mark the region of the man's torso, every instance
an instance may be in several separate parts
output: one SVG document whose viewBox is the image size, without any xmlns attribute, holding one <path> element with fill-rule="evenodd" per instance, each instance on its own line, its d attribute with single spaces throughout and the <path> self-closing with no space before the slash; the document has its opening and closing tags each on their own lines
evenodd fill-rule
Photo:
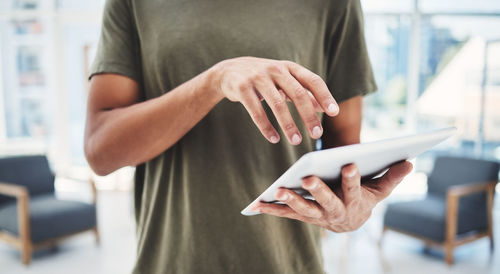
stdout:
<svg viewBox="0 0 500 274">
<path fill-rule="evenodd" d="M 309 138 L 294 107 L 290 110 L 305 139 L 299 146 L 290 146 L 283 137 L 279 144 L 272 145 L 261 135 L 242 105 L 223 100 L 186 135 L 172 147 L 154 159 L 138 167 L 136 182 L 136 208 L 138 231 L 138 259 L 134 273 L 322 273 L 322 260 L 317 227 L 296 221 L 267 216 L 246 217 L 238 213 L 303 154 L 314 149 L 314 141 Z M 159 96 L 188 80 L 220 61 L 241 56 L 248 56 L 295 61 L 323 77 L 326 73 L 326 34 L 334 25 L 332 17 L 340 17 L 346 4 L 338 2 L 338 15 L 327 0 L 300 1 L 296 0 L 264 1 L 190 1 L 172 0 L 167 1 L 131 1 L 132 14 L 136 25 L 142 74 L 142 89 L 146 100 Z M 279 128 L 270 110 L 265 106 L 266 112 L 274 125 Z"/>
</svg>

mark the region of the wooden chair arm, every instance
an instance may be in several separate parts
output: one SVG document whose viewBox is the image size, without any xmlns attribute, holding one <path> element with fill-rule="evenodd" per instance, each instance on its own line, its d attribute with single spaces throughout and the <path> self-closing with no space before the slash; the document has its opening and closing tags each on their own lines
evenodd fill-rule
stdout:
<svg viewBox="0 0 500 274">
<path fill-rule="evenodd" d="M 490 181 L 492 182 L 476 183 L 453 186 L 448 189 L 446 199 L 446 230 L 445 232 L 446 242 L 450 243 L 455 241 L 457 230 L 457 224 L 459 204 L 459 199 L 464 196 L 470 195 L 475 193 L 484 192 L 487 194 L 487 207 L 488 221 L 491 226 L 492 222 L 492 217 L 493 199 L 495 188 L 497 181 Z"/>
<path fill-rule="evenodd" d="M 460 185 L 453 186 L 448 189 L 447 194 L 447 198 L 451 196 L 456 197 L 460 197 L 472 194 L 479 192 L 494 192 L 495 187 L 497 182 L 495 181 L 490 181 L 492 182 L 475 183 Z"/>
<path fill-rule="evenodd" d="M 30 225 L 29 197 L 29 193 L 26 187 L 9 183 L 0 182 L 0 194 L 8 196 L 15 197 L 17 201 L 17 204 L 19 235 L 22 241 L 22 246 L 29 246 L 29 243 L 31 243 L 30 230 L 31 230 Z"/>
<path fill-rule="evenodd" d="M 12 184 L 13 183 L 0 182 L 0 194 L 17 198 L 25 197 L 29 197 L 29 193 L 26 187 L 20 185 Z"/>
</svg>

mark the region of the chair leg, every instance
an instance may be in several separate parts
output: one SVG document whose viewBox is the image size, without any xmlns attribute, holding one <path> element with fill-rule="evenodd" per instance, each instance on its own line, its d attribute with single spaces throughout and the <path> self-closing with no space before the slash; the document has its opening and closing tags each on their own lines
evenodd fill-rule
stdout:
<svg viewBox="0 0 500 274">
<path fill-rule="evenodd" d="M 453 264 L 453 256 L 454 246 L 450 244 L 446 244 L 448 245 L 445 245 L 445 260 L 449 267 L 450 266 Z"/>
<path fill-rule="evenodd" d="M 30 264 L 32 255 L 32 247 L 30 243 L 26 243 L 24 241 L 22 244 L 21 251 L 22 263 L 27 266 L 28 265 Z"/>
<path fill-rule="evenodd" d="M 29 205 L 29 197 L 27 191 L 23 196 L 19 197 L 17 201 L 18 211 L 18 217 L 19 239 L 22 260 L 23 264 L 27 265 L 30 263 L 32 254 L 33 246 L 31 239 L 31 235 Z"/>
<path fill-rule="evenodd" d="M 493 234 L 491 231 L 489 235 L 490 243 L 490 254 L 493 254 L 494 252 L 494 239 Z"/>
<path fill-rule="evenodd" d="M 97 227 L 94 227 L 92 230 L 94 234 L 96 243 L 96 245 L 100 245 L 100 235 L 99 231 Z"/>
</svg>

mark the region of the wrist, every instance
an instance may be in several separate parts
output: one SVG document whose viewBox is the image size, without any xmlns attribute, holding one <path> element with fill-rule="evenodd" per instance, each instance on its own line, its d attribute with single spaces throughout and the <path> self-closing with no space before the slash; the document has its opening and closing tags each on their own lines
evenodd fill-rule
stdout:
<svg viewBox="0 0 500 274">
<path fill-rule="evenodd" d="M 217 103 L 224 99 L 225 97 L 221 90 L 221 78 L 222 66 L 220 62 L 211 67 L 202 74 L 202 89 L 206 91 L 210 94 L 210 98 L 217 102 Z"/>
</svg>

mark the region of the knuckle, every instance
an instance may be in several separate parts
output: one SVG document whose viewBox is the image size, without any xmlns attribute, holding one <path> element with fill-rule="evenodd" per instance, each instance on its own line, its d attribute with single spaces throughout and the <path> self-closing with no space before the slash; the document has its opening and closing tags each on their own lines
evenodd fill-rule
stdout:
<svg viewBox="0 0 500 274">
<path fill-rule="evenodd" d="M 275 97 L 272 102 L 272 107 L 278 112 L 283 112 L 287 110 L 287 105 L 286 107 L 285 99 L 280 96 Z"/>
<path fill-rule="evenodd" d="M 335 211 L 335 202 L 334 204 L 333 200 L 329 199 L 326 201 L 325 202 L 323 206 L 327 211 L 333 211 L 331 212 Z"/>
<path fill-rule="evenodd" d="M 336 221 L 344 219 L 343 218 L 343 213 L 341 211 L 335 210 L 337 211 L 334 211 L 330 213 L 332 218 L 332 219 L 336 220 Z"/>
<path fill-rule="evenodd" d="M 280 65 L 277 63 L 273 63 L 275 62 L 268 64 L 266 69 L 267 73 L 272 74 L 270 75 L 280 74 L 284 73 L 284 68 Z"/>
<path fill-rule="evenodd" d="M 360 205 L 360 201 L 357 199 L 353 199 L 355 200 L 349 201 L 349 202 L 347 206 L 347 207 L 352 208 L 358 208 Z"/>
<path fill-rule="evenodd" d="M 263 122 L 265 121 L 267 117 L 265 113 L 263 111 L 259 110 L 259 111 L 254 112 L 253 116 L 255 120 L 255 121 L 259 122 Z"/>
<path fill-rule="evenodd" d="M 296 64 L 288 60 L 283 60 L 280 62 L 286 66 L 290 66 Z"/>
<path fill-rule="evenodd" d="M 304 122 L 307 124 L 319 124 L 319 120 L 317 116 L 313 114 L 313 115 L 308 116 L 305 120 Z"/>
<path fill-rule="evenodd" d="M 245 91 L 251 88 L 251 83 L 248 81 L 241 81 L 237 86 L 238 90 L 243 91 Z"/>
<path fill-rule="evenodd" d="M 346 191 L 349 192 L 354 192 L 358 190 L 359 190 L 360 186 L 358 184 L 352 183 L 350 184 L 346 187 Z M 356 182 L 355 180 L 354 182 Z"/>
<path fill-rule="evenodd" d="M 286 123 L 283 127 L 284 130 L 288 132 L 290 131 L 294 131 L 295 129 L 295 124 L 291 123 Z"/>
<path fill-rule="evenodd" d="M 287 96 L 283 90 L 282 89 L 278 89 L 279 96 L 282 100 L 286 101 L 287 97 Z"/>
<path fill-rule="evenodd" d="M 320 85 L 322 85 L 324 83 L 323 79 L 319 76 L 315 74 L 311 76 L 309 81 L 310 81 L 311 84 L 315 86 Z"/>
<path fill-rule="evenodd" d="M 254 118 L 256 122 L 260 124 L 264 124 L 266 119 L 266 117 L 265 116 L 261 114 L 257 114 Z M 267 125 L 263 125 L 262 128 L 264 129 L 266 129 L 271 128 Z"/>
<path fill-rule="evenodd" d="M 261 83 L 265 81 L 266 75 L 262 73 L 256 73 L 252 75 L 249 78 L 252 82 L 257 83 Z"/>
<path fill-rule="evenodd" d="M 293 95 L 296 99 L 301 100 L 305 99 L 308 94 L 305 88 L 301 86 L 297 85 L 296 84 L 293 88 Z"/>
<path fill-rule="evenodd" d="M 269 123 L 261 122 L 262 123 L 266 123 L 260 128 L 262 128 L 262 132 L 267 134 L 268 135 L 273 135 L 274 133 L 274 129 Z"/>
</svg>

